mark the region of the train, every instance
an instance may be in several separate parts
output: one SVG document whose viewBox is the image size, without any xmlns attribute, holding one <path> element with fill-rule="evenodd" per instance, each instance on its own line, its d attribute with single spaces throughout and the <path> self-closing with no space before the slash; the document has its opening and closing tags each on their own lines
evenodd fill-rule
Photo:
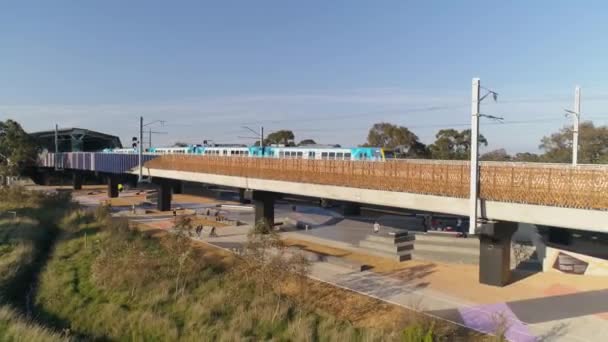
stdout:
<svg viewBox="0 0 608 342">
<path fill-rule="evenodd" d="M 278 158 L 308 159 L 323 160 L 345 160 L 368 161 L 384 161 L 393 158 L 393 153 L 380 147 L 342 147 L 318 145 L 310 145 L 294 147 L 275 145 L 266 146 L 262 147 L 258 146 L 220 146 L 190 145 L 183 147 L 151 147 L 144 150 L 144 153 L 149 154 L 164 155 L 168 154 L 185 155 L 204 155 L 234 157 L 255 157 Z M 104 149 L 102 153 L 113 153 L 138 154 L 138 148 L 122 148 L 120 149 Z"/>
</svg>

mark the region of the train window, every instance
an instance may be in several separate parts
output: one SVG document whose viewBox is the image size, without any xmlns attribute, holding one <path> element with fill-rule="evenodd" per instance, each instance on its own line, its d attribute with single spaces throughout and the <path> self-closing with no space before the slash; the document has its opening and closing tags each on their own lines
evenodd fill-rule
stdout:
<svg viewBox="0 0 608 342">
<path fill-rule="evenodd" d="M 227 155 L 228 150 L 227 152 L 227 150 L 223 150 L 223 155 Z"/>
<path fill-rule="evenodd" d="M 314 159 L 315 157 L 315 152 L 313 151 L 309 151 L 308 154 L 308 158 L 310 159 Z"/>
<path fill-rule="evenodd" d="M 345 153 L 344 155 L 344 159 L 349 160 L 351 159 L 351 153 Z"/>
<path fill-rule="evenodd" d="M 322 158 L 323 159 L 327 159 L 328 157 L 328 153 L 326 152 L 322 152 L 321 156 Z"/>
<path fill-rule="evenodd" d="M 329 159 L 335 159 L 335 157 L 336 153 L 334 152 L 329 152 Z"/>
<path fill-rule="evenodd" d="M 298 158 L 302 158 L 303 156 L 303 152 L 297 152 L 297 156 Z"/>
<path fill-rule="evenodd" d="M 336 155 L 337 159 L 343 159 L 343 155 L 344 156 L 342 152 L 338 152 Z"/>
<path fill-rule="evenodd" d="M 279 157 L 282 158 L 285 156 L 285 152 L 281 151 L 279 153 Z"/>
<path fill-rule="evenodd" d="M 247 156 L 249 155 L 249 151 L 244 151 L 244 155 Z"/>
</svg>

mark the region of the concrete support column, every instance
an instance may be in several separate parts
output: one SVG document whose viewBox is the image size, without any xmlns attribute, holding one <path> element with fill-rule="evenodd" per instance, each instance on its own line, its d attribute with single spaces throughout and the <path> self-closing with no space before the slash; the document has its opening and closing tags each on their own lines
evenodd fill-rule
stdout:
<svg viewBox="0 0 608 342">
<path fill-rule="evenodd" d="M 158 184 L 157 210 L 162 211 L 167 211 L 171 210 L 172 190 L 172 181 L 165 179 L 159 179 L 154 182 Z"/>
<path fill-rule="evenodd" d="M 267 229 L 273 229 L 274 225 L 274 202 L 276 197 L 275 193 L 263 191 L 254 191 L 252 196 L 255 207 L 255 220 L 256 224 L 262 224 L 266 225 Z"/>
<path fill-rule="evenodd" d="M 238 189 L 239 195 L 239 202 L 242 204 L 246 204 L 251 203 L 251 201 L 246 194 L 246 189 L 242 188 L 240 188 Z"/>
<path fill-rule="evenodd" d="M 172 188 L 173 194 L 181 194 L 183 193 L 184 185 L 182 181 L 181 181 L 176 180 L 172 181 Z"/>
<path fill-rule="evenodd" d="M 106 180 L 107 178 L 107 196 L 110 198 L 117 198 L 119 195 L 118 186 L 119 182 L 119 178 L 115 175 L 109 174 L 111 175 L 107 175 Z"/>
<path fill-rule="evenodd" d="M 361 208 L 359 204 L 350 202 L 347 202 L 342 204 L 342 209 L 343 215 L 348 216 L 359 216 L 361 212 Z"/>
<path fill-rule="evenodd" d="M 82 173 L 78 172 L 74 172 L 73 175 L 72 184 L 73 182 L 73 189 L 76 190 L 80 190 L 82 189 L 83 177 Z"/>
<path fill-rule="evenodd" d="M 479 280 L 483 284 L 502 287 L 508 284 L 510 279 L 510 260 L 511 240 L 512 236 L 518 228 L 518 224 L 515 222 L 502 221 L 483 225 L 479 236 L 480 240 Z"/>
</svg>

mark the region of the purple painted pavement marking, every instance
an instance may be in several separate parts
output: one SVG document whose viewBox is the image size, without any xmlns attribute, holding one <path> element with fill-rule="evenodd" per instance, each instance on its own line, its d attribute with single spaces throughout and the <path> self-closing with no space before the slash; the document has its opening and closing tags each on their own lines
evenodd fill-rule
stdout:
<svg viewBox="0 0 608 342">
<path fill-rule="evenodd" d="M 532 334 L 527 326 L 521 322 L 505 303 L 500 303 L 496 304 L 490 304 L 464 308 L 460 308 L 459 312 L 465 325 L 476 330 L 488 333 L 495 333 L 500 329 L 502 324 L 506 325 L 505 337 L 510 341 L 519 342 L 528 342 L 537 341 L 536 337 Z"/>
</svg>

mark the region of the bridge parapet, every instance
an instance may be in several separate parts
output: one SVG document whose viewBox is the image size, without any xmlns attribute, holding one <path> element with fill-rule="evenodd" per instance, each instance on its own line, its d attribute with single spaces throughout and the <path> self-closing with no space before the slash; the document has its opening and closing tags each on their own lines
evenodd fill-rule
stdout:
<svg viewBox="0 0 608 342">
<path fill-rule="evenodd" d="M 150 168 L 286 181 L 361 188 L 462 198 L 468 198 L 469 184 L 469 163 L 462 161 L 392 160 L 384 163 L 359 161 L 284 159 L 166 155 L 147 162 L 145 166 Z M 574 167 L 570 165 L 531 163 L 507 163 L 487 162 L 480 165 L 480 198 L 483 200 L 564 207 L 582 209 L 608 210 L 608 166 L 582 165 Z"/>
<path fill-rule="evenodd" d="M 71 152 L 69 153 L 48 153 L 39 155 L 38 165 L 42 167 L 100 172 L 116 174 L 128 173 L 131 170 L 139 166 L 138 155 L 134 154 L 116 154 L 104 153 L 82 152 Z M 144 154 L 142 159 L 144 163 L 157 157 L 156 155 Z"/>
</svg>

